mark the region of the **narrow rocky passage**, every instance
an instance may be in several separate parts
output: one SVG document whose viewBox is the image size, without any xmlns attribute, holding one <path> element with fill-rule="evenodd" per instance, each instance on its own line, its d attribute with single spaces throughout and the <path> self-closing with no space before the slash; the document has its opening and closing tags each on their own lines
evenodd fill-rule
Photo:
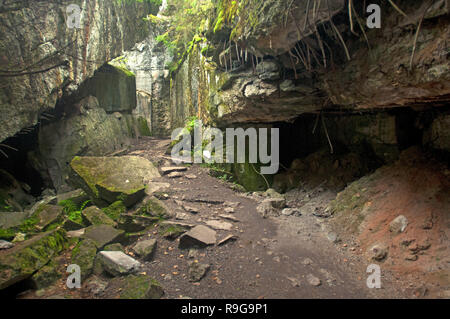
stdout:
<svg viewBox="0 0 450 319">
<path fill-rule="evenodd" d="M 240 193 L 232 189 L 234 185 L 208 175 L 208 169 L 199 165 L 187 165 L 186 171 L 163 175 L 158 181 L 168 184 L 166 188 L 158 192 L 159 196 L 176 216 L 174 224 L 206 225 L 217 230 L 218 244 L 223 239 L 232 238 L 222 244 L 211 246 L 199 250 L 178 248 L 179 240 L 169 240 L 160 235 L 157 229 L 146 236 L 150 238 L 157 238 L 158 244 L 152 261 L 146 262 L 144 272 L 160 281 L 166 293 L 165 298 L 358 298 L 385 297 L 394 298 L 402 295 L 399 289 L 395 289 L 388 274 L 383 274 L 383 289 L 367 289 L 365 271 L 368 265 L 355 256 L 345 243 L 334 244 L 330 239 L 323 220 L 308 213 L 264 219 L 257 211 L 256 207 L 264 198 L 262 194 Z M 144 138 L 138 143 L 129 154 L 145 157 L 160 167 L 169 167 L 173 165 L 165 153 L 170 141 L 151 138 Z M 189 277 L 189 266 L 192 262 L 210 266 L 204 278 L 197 282 L 192 282 Z"/>
</svg>

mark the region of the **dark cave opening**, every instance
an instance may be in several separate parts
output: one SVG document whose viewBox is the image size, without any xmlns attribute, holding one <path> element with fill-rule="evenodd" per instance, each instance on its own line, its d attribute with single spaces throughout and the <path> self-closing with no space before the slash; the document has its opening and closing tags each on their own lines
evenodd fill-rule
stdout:
<svg viewBox="0 0 450 319">
<path fill-rule="evenodd" d="M 44 181 L 41 176 L 31 164 L 29 160 L 28 153 L 34 150 L 38 147 L 38 127 L 33 127 L 28 130 L 27 133 L 19 134 L 0 143 L 7 146 L 2 147 L 2 151 L 6 154 L 0 154 L 0 169 L 4 170 L 13 176 L 17 180 L 22 183 L 22 187 L 26 192 L 35 197 L 39 197 L 45 187 Z"/>
<path fill-rule="evenodd" d="M 350 182 L 372 172 L 381 166 L 392 163 L 398 159 L 400 152 L 413 146 L 426 150 L 423 137 L 430 124 L 439 112 L 432 112 L 407 108 L 399 108 L 393 110 L 385 111 L 353 113 L 325 112 L 314 114 L 303 114 L 291 122 L 284 122 L 274 123 L 273 126 L 280 129 L 280 179 L 287 179 L 281 175 L 293 175 L 296 180 L 305 179 L 315 176 L 324 179 L 340 179 L 337 189 L 341 188 Z M 303 169 L 303 173 L 296 172 L 299 166 Z M 276 182 L 274 187 L 279 187 Z M 287 189 L 280 187 L 282 191 Z"/>
</svg>

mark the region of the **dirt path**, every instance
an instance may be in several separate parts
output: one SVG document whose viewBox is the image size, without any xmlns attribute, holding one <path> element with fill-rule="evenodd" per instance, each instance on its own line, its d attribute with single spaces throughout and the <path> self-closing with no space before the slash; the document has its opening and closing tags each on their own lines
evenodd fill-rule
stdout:
<svg viewBox="0 0 450 319">
<path fill-rule="evenodd" d="M 144 271 L 159 280 L 165 289 L 166 298 L 364 298 L 401 298 L 403 294 L 396 286 L 389 274 L 382 274 L 382 289 L 369 289 L 366 285 L 368 262 L 361 261 L 352 251 L 357 251 L 357 247 L 349 247 L 344 243 L 334 244 L 328 238 L 326 219 L 321 219 L 307 212 L 299 216 L 287 216 L 265 219 L 255 210 L 260 197 L 236 192 L 230 188 L 230 184 L 208 175 L 208 170 L 198 165 L 192 165 L 178 178 L 161 177 L 159 181 L 171 184 L 167 192 L 166 205 L 177 213 L 183 213 L 180 201 L 199 211 L 195 214 L 184 214 L 182 222 L 194 224 L 203 224 L 209 220 L 225 220 L 219 216 L 227 206 L 223 201 L 239 203 L 233 215 L 238 221 L 226 221 L 233 224 L 231 231 L 217 230 L 219 240 L 231 234 L 235 235 L 238 239 L 219 246 L 213 246 L 196 252 L 179 249 L 177 240 L 171 241 L 161 237 L 156 230 L 151 236 L 158 237 L 158 245 L 154 260 L 146 264 Z M 150 138 L 140 140 L 128 154 L 143 156 L 160 165 L 170 165 L 167 155 L 163 155 L 170 141 Z M 206 276 L 198 283 L 189 282 L 187 275 L 189 259 L 211 265 Z M 307 281 L 310 275 L 320 279 L 321 285 L 315 286 Z M 215 203 L 202 203 L 198 200 L 206 200 Z M 324 198 L 329 198 L 325 191 Z"/>
</svg>

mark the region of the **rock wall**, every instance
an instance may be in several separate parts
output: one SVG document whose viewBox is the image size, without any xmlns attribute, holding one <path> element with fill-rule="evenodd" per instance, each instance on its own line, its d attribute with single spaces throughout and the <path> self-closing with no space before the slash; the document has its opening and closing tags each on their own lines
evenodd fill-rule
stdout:
<svg viewBox="0 0 450 319">
<path fill-rule="evenodd" d="M 123 60 L 128 69 L 135 73 L 136 77 L 137 99 L 137 107 L 133 113 L 144 121 L 148 127 L 151 135 L 158 136 L 166 136 L 170 135 L 170 103 L 169 99 L 170 91 L 170 82 L 169 71 L 167 65 L 172 60 L 172 56 L 165 46 L 156 40 L 157 36 L 165 32 L 167 25 L 164 21 L 160 24 L 152 24 L 152 29 L 149 36 L 142 42 L 135 45 L 131 50 L 124 53 Z"/>
<path fill-rule="evenodd" d="M 0 110 L 2 114 L 0 125 L 0 142 L 24 129 L 34 125 L 40 121 L 42 112 L 53 110 L 59 98 L 73 93 L 84 80 L 92 76 L 97 69 L 106 62 L 120 55 L 124 50 L 132 48 L 136 43 L 143 40 L 149 33 L 149 24 L 142 19 L 148 14 L 157 11 L 156 7 L 147 1 L 106 1 L 74 0 L 69 3 L 78 5 L 81 9 L 80 28 L 69 28 L 66 22 L 72 17 L 67 14 L 68 3 L 60 3 L 53 1 L 45 0 L 41 1 L 2 1 L 0 13 L 0 76 L 1 80 L 0 93 Z"/>
<path fill-rule="evenodd" d="M 343 1 L 329 1 L 329 8 L 325 5 L 307 10 L 305 1 L 267 1 L 250 6 L 240 13 L 240 20 L 252 23 L 237 25 L 231 32 L 231 27 L 215 32 L 209 30 L 203 43 L 193 49 L 184 63 L 174 75 L 171 90 L 171 102 L 172 122 L 178 127 L 186 117 L 194 115 L 220 127 L 241 125 L 248 123 L 290 122 L 302 114 L 316 114 L 320 112 L 333 114 L 354 115 L 363 112 L 388 112 L 396 107 L 402 110 L 427 111 L 434 109 L 445 111 L 450 91 L 450 80 L 448 52 L 446 44 L 450 37 L 450 29 L 445 1 L 437 1 L 430 7 L 422 0 L 409 1 L 398 1 L 398 5 L 407 13 L 405 18 L 388 3 L 373 0 L 382 8 L 382 26 L 379 30 L 365 28 L 364 35 L 359 27 L 358 18 L 365 24 L 365 14 L 361 15 L 362 3 L 356 3 L 354 9 L 359 15 L 353 14 L 353 34 L 350 25 L 347 7 Z M 395 146 L 399 138 L 396 134 L 399 129 L 395 118 L 387 114 L 381 116 L 375 115 L 373 119 L 375 127 L 386 129 L 376 130 L 372 124 L 359 130 L 375 143 Z M 337 131 L 344 130 L 351 119 L 334 122 Z M 421 28 L 417 33 L 417 26 L 421 21 Z M 431 130 L 438 128 L 436 123 Z M 443 122 L 437 119 L 435 123 Z"/>
<path fill-rule="evenodd" d="M 39 133 L 38 151 L 30 154 L 35 167 L 46 179 L 49 186 L 53 186 L 59 192 L 69 190 L 67 183 L 69 171 L 68 165 L 74 156 L 101 156 L 126 149 L 130 144 L 133 138 L 150 133 L 145 121 L 134 114 L 136 107 L 136 84 L 134 75 L 129 71 L 107 64 L 98 70 L 93 77 L 83 83 L 74 100 L 79 102 L 64 101 L 57 109 L 56 117 L 51 123 L 41 126 Z"/>
</svg>

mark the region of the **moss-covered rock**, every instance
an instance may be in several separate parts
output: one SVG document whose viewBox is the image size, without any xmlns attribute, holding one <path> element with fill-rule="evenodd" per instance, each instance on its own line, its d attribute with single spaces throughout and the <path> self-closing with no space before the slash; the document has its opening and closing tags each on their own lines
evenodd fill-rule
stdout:
<svg viewBox="0 0 450 319">
<path fill-rule="evenodd" d="M 136 82 L 135 75 L 124 67 L 116 64 L 110 63 L 101 67 L 92 78 L 85 82 L 80 89 L 80 94 L 83 96 L 93 95 L 98 99 L 100 107 L 104 108 L 106 112 L 110 113 L 117 112 L 127 112 L 129 113 L 136 108 Z"/>
<path fill-rule="evenodd" d="M 40 234 L 26 241 L 16 245 L 15 247 L 6 251 L 0 253 L 0 289 L 5 288 L 17 282 L 27 278 L 47 264 L 50 260 L 60 252 L 67 248 L 68 242 L 65 231 L 61 229 Z"/>
<path fill-rule="evenodd" d="M 36 226 L 39 229 L 44 229 L 48 228 L 51 224 L 62 222 L 63 216 L 62 217 L 63 209 L 61 206 L 59 206 L 44 204 L 39 207 L 35 214 L 39 221 Z"/>
<path fill-rule="evenodd" d="M 85 238 L 93 240 L 97 248 L 100 250 L 107 245 L 113 243 L 120 242 L 123 238 L 124 234 L 124 230 L 118 230 L 113 227 L 109 225 L 93 225 L 86 228 L 85 232 L 82 238 Z"/>
<path fill-rule="evenodd" d="M 161 218 L 171 218 L 173 215 L 166 205 L 160 200 L 153 196 L 153 197 L 149 198 L 138 210 L 138 214 L 146 216 Z"/>
<path fill-rule="evenodd" d="M 100 225 L 102 224 L 107 225 L 116 226 L 116 222 L 112 219 L 100 209 L 94 206 L 92 206 L 83 210 L 82 213 L 83 218 L 85 219 L 87 224 L 92 225 Z"/>
<path fill-rule="evenodd" d="M 91 275 L 94 267 L 94 260 L 96 256 L 97 252 L 96 242 L 90 239 L 84 239 L 76 245 L 72 251 L 71 260 L 72 264 L 76 264 L 76 265 L 80 266 L 82 281 Z"/>
<path fill-rule="evenodd" d="M 141 136 L 150 136 L 152 135 L 150 130 L 148 124 L 147 120 L 143 117 L 138 117 L 137 121 L 138 121 L 139 128 L 139 132 Z"/>
<path fill-rule="evenodd" d="M 118 243 L 113 243 L 115 244 L 112 244 L 105 246 L 103 250 L 106 251 L 120 251 L 124 252 L 124 246 L 123 248 L 122 244 Z"/>
<path fill-rule="evenodd" d="M 150 260 L 152 257 L 157 243 L 156 239 L 147 239 L 149 240 L 144 240 L 140 241 L 135 245 L 132 248 L 135 253 L 140 257 L 141 257 L 145 260 Z"/>
<path fill-rule="evenodd" d="M 103 208 L 104 213 L 110 218 L 115 221 L 119 219 L 120 215 L 125 213 L 127 209 L 125 205 L 124 205 L 122 201 L 116 201 L 107 207 Z"/>
<path fill-rule="evenodd" d="M 129 233 L 142 231 L 148 227 L 160 221 L 161 219 L 162 218 L 155 217 L 151 217 L 136 215 L 127 214 L 123 214 L 119 217 L 118 222 L 118 228 L 124 230 Z"/>
<path fill-rule="evenodd" d="M 54 261 L 50 261 L 48 264 L 43 267 L 32 276 L 31 278 L 33 282 L 36 287 L 36 289 L 42 289 L 50 286 L 56 282 L 57 280 L 61 278 L 61 274 L 57 272 L 57 266 Z"/>
<path fill-rule="evenodd" d="M 133 275 L 129 275 L 125 277 L 119 277 L 115 278 L 110 282 L 110 286 L 114 287 L 114 293 L 119 295 L 121 299 L 160 299 L 164 295 L 164 291 L 160 284 L 155 280 L 147 276 L 139 275 L 140 276 Z"/>
<path fill-rule="evenodd" d="M 160 176 L 158 171 L 151 162 L 142 157 L 134 156 L 112 157 L 77 157 L 71 161 L 70 166 L 72 170 L 71 182 L 82 188 L 94 199 L 94 203 L 104 207 L 119 200 L 123 201 L 124 205 L 128 207 L 132 206 L 144 197 L 146 185 L 153 179 Z"/>
</svg>

